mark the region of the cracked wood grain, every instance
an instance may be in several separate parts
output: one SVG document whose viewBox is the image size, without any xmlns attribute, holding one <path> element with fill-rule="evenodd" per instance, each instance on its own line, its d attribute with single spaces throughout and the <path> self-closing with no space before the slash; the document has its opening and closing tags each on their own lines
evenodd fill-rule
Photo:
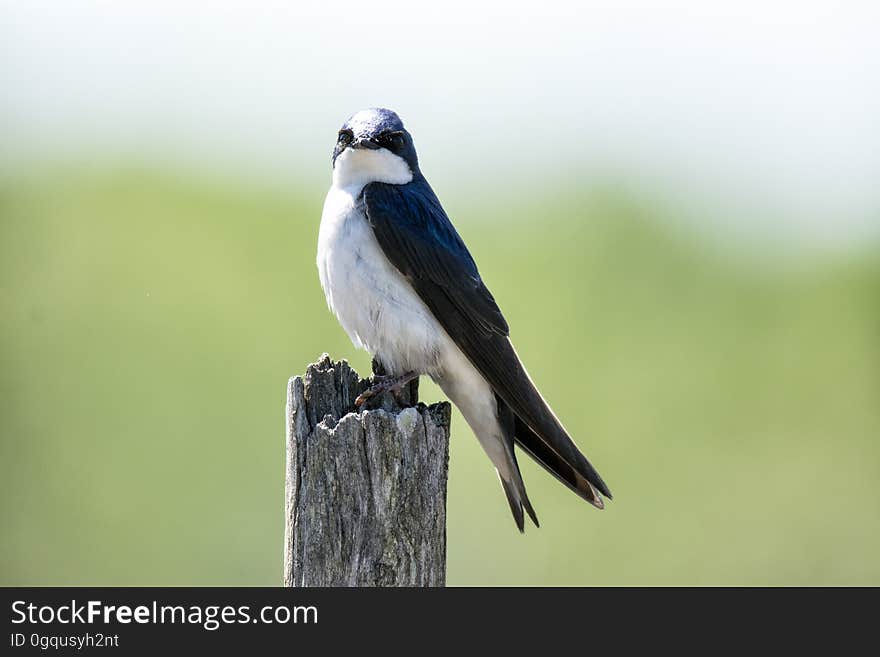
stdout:
<svg viewBox="0 0 880 657">
<path fill-rule="evenodd" d="M 405 389 L 403 402 L 414 405 L 402 409 L 389 393 L 369 401 L 369 408 L 355 413 L 354 400 L 370 384 L 351 369 L 346 361 L 334 362 L 326 355 L 308 367 L 304 377 L 292 377 L 288 383 L 286 416 L 287 444 L 283 576 L 284 586 L 445 586 L 446 534 L 446 494 L 451 406 L 446 402 L 426 406 L 417 402 L 418 379 Z"/>
</svg>

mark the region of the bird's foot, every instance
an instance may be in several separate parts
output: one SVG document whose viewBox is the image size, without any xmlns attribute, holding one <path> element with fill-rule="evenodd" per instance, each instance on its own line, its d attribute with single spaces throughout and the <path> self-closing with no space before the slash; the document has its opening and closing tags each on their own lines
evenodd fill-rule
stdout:
<svg viewBox="0 0 880 657">
<path fill-rule="evenodd" d="M 370 399 L 387 392 L 391 392 L 401 406 L 406 406 L 402 397 L 403 387 L 411 381 L 419 376 L 416 372 L 409 372 L 400 376 L 396 376 L 374 375 L 373 380 L 375 383 L 356 398 L 354 407 L 359 408 Z"/>
</svg>

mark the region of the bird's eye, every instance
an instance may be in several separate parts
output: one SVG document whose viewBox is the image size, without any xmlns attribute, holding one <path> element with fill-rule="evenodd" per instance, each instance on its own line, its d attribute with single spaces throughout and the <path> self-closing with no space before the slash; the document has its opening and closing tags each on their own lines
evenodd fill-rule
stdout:
<svg viewBox="0 0 880 657">
<path fill-rule="evenodd" d="M 343 130 L 339 132 L 338 139 L 338 143 L 343 146 L 347 146 L 353 139 L 353 133 L 349 130 Z"/>
<path fill-rule="evenodd" d="M 384 147 L 390 150 L 395 150 L 401 147 L 403 143 L 403 134 L 399 130 L 394 132 L 386 132 L 380 135 L 378 139 L 379 143 Z"/>
</svg>

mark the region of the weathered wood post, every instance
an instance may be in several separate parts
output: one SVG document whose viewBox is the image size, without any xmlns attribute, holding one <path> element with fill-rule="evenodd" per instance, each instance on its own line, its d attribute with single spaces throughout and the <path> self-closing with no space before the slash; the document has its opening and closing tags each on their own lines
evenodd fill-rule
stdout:
<svg viewBox="0 0 880 657">
<path fill-rule="evenodd" d="M 333 362 L 326 353 L 307 369 L 304 377 L 292 377 L 288 383 L 286 417 L 287 443 L 283 580 L 285 586 L 445 586 L 446 532 L 446 494 L 450 419 L 451 409 L 447 402 L 401 408 L 390 393 L 371 400 L 357 413 L 353 400 L 370 385 L 344 362 Z M 404 393 L 404 402 L 416 405 L 418 383 L 415 379 Z"/>
</svg>

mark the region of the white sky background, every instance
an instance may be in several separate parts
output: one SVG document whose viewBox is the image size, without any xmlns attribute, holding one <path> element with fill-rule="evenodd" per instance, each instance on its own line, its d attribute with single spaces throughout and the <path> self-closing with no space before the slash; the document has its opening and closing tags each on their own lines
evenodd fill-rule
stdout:
<svg viewBox="0 0 880 657">
<path fill-rule="evenodd" d="M 443 198 L 443 190 L 485 188 L 486 194 L 503 194 L 514 184 L 525 193 L 529 179 L 566 184 L 614 175 L 669 202 L 702 223 L 815 244 L 855 244 L 880 231 L 880 2 L 676 2 L 443 2 L 429 8 L 418 2 L 340 1 L 314 2 L 18 1 L 0 0 L 0 135 L 7 167 L 17 162 L 98 152 L 227 169 L 301 185 L 327 186 L 330 152 L 339 124 L 358 108 L 382 104 L 398 111 L 414 135 L 426 175 Z"/>
</svg>

